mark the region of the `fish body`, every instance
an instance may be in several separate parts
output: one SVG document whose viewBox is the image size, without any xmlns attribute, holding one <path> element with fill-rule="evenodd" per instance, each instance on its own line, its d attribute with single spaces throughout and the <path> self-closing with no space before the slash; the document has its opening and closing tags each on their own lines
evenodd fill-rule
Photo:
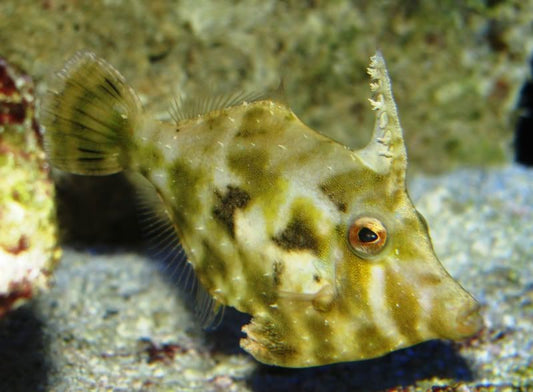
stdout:
<svg viewBox="0 0 533 392">
<path fill-rule="evenodd" d="M 246 335 L 240 345 L 260 362 L 289 367 L 303 367 L 371 358 L 430 339 L 461 339 L 475 334 L 482 326 L 476 301 L 444 269 L 434 254 L 426 223 L 411 202 L 405 188 L 406 152 L 385 63 L 379 53 L 373 57 L 369 69 L 373 97 L 370 101 L 377 117 L 372 140 L 365 149 L 354 151 L 308 128 L 286 105 L 270 99 L 216 106 L 207 112 L 171 122 L 161 122 L 144 112 L 134 92 L 115 69 L 91 53 L 80 53 L 68 62 L 42 108 L 42 118 L 46 129 L 45 143 L 52 163 L 61 169 L 80 174 L 104 175 L 126 170 L 139 173 L 151 183 L 201 284 L 217 304 L 231 306 L 252 316 L 251 322 L 242 328 Z"/>
</svg>

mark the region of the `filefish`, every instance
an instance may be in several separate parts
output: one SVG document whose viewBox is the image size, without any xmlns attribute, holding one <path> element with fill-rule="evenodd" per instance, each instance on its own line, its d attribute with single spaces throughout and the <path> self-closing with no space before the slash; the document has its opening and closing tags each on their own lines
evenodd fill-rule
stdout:
<svg viewBox="0 0 533 392">
<path fill-rule="evenodd" d="M 370 105 L 377 115 L 372 137 L 367 147 L 355 151 L 307 127 L 286 104 L 274 99 L 213 99 L 204 111 L 186 109 L 187 105 L 177 105 L 172 121 L 161 121 L 143 110 L 139 99 L 116 69 L 90 52 L 77 53 L 58 75 L 41 109 L 45 144 L 51 163 L 59 169 L 83 175 L 105 175 L 125 171 L 137 173 L 149 182 L 168 221 L 208 299 L 203 299 L 211 315 L 228 305 L 252 316 L 244 331 L 241 347 L 262 363 L 286 367 L 305 367 L 372 358 L 430 339 L 462 339 L 476 334 L 483 326 L 478 303 L 441 265 L 433 250 L 426 222 L 410 201 L 406 188 L 406 149 L 385 63 L 380 52 L 371 58 L 369 69 L 371 94 Z"/>
</svg>

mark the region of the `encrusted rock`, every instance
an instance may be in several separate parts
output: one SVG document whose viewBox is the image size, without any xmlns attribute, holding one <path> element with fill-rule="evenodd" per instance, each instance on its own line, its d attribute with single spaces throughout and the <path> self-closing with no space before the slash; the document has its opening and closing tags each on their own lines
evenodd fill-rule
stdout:
<svg viewBox="0 0 533 392">
<path fill-rule="evenodd" d="M 17 71 L 0 57 L 0 317 L 14 307 L 22 303 L 40 290 L 46 287 L 52 270 L 60 255 L 60 250 L 57 244 L 57 236 L 54 201 L 54 190 L 43 150 L 37 122 L 34 115 L 34 97 L 32 80 L 27 76 Z"/>
</svg>

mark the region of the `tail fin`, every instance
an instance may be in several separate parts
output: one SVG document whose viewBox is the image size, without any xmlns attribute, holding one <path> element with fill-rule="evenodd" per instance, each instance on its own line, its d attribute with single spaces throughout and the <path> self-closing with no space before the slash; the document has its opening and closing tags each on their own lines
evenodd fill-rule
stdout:
<svg viewBox="0 0 533 392">
<path fill-rule="evenodd" d="M 52 89 L 46 98 L 41 111 L 41 119 L 45 129 L 45 148 L 53 165 L 70 173 L 97 175 L 105 175 L 122 171 L 130 165 L 130 153 L 133 142 L 134 127 L 138 125 L 142 108 L 140 102 L 134 92 L 125 82 L 123 77 L 112 66 L 88 52 L 80 52 L 67 62 L 64 68 L 58 75 L 58 84 L 56 89 Z"/>
</svg>

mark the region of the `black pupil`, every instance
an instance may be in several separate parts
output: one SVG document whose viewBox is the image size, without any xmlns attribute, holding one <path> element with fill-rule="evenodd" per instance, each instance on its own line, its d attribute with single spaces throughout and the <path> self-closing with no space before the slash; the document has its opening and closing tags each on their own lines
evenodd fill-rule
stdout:
<svg viewBox="0 0 533 392">
<path fill-rule="evenodd" d="M 374 232 L 368 228 L 364 227 L 359 231 L 358 236 L 359 240 L 363 243 L 367 243 L 376 241 L 378 239 L 378 235 Z"/>
</svg>

